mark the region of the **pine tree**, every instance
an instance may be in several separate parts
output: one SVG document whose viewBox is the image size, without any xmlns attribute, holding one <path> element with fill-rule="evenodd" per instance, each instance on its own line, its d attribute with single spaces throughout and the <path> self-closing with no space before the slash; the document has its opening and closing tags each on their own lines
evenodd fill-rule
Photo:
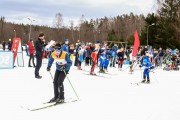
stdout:
<svg viewBox="0 0 180 120">
<path fill-rule="evenodd" d="M 177 29 L 177 26 L 179 26 L 179 10 L 180 0 L 165 0 L 158 12 L 159 19 L 158 26 L 159 26 L 157 30 L 158 34 L 157 38 L 156 38 L 159 43 L 162 44 L 162 47 L 169 47 L 174 49 L 175 48 L 180 48 L 180 36 L 179 38 L 180 33 Z"/>
</svg>

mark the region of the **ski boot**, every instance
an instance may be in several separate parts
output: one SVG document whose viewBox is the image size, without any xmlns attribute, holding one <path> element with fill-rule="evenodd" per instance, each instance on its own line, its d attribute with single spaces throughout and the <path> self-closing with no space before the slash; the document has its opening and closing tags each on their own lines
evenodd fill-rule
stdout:
<svg viewBox="0 0 180 120">
<path fill-rule="evenodd" d="M 150 82 L 150 79 L 148 75 L 147 80 L 147 84 L 151 83 Z"/>
<path fill-rule="evenodd" d="M 92 72 L 90 72 L 90 75 L 96 75 L 96 73 Z"/>
<path fill-rule="evenodd" d="M 55 97 L 51 99 L 48 103 L 56 102 L 57 98 Z"/>
<path fill-rule="evenodd" d="M 104 71 L 107 72 L 108 72 L 107 67 L 104 67 Z"/>
<path fill-rule="evenodd" d="M 141 81 L 141 83 L 145 83 L 147 81 L 145 79 Z"/>
<path fill-rule="evenodd" d="M 151 83 L 150 82 L 149 78 L 147 81 L 147 84 Z"/>
<path fill-rule="evenodd" d="M 142 79 L 141 83 L 145 83 L 146 81 L 146 76 L 143 76 L 143 81 Z"/>
<path fill-rule="evenodd" d="M 104 72 L 103 67 L 99 67 L 100 71 L 99 69 L 99 73 L 105 73 L 105 70 Z"/>
<path fill-rule="evenodd" d="M 64 103 L 66 101 L 62 98 L 58 98 L 56 101 L 56 103 Z"/>
</svg>

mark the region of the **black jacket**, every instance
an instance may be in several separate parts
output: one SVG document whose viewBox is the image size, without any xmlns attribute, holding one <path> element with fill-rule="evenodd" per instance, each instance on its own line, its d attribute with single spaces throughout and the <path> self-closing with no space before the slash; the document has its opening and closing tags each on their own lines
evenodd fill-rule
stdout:
<svg viewBox="0 0 180 120">
<path fill-rule="evenodd" d="M 38 56 L 42 57 L 43 56 L 44 48 L 44 42 L 40 39 L 38 38 L 35 43 L 36 56 Z"/>
<path fill-rule="evenodd" d="M 118 56 L 118 60 L 124 60 L 124 52 L 118 52 L 117 55 Z"/>
<path fill-rule="evenodd" d="M 146 55 L 146 51 L 148 51 L 147 47 L 146 49 L 145 47 L 141 52 L 141 56 Z"/>
<path fill-rule="evenodd" d="M 163 50 L 159 50 L 158 52 L 160 57 L 163 57 L 164 55 L 164 54 Z"/>
</svg>

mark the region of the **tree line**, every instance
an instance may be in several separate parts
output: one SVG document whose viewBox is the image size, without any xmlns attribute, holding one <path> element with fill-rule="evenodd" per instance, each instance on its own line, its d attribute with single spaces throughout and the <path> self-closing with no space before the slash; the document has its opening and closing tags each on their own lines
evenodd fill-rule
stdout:
<svg viewBox="0 0 180 120">
<path fill-rule="evenodd" d="M 53 21 L 53 27 L 33 25 L 31 25 L 31 38 L 36 39 L 39 33 L 41 32 L 45 33 L 47 41 L 54 40 L 58 42 L 64 42 L 64 39 L 67 38 L 69 39 L 71 43 L 75 43 L 78 39 L 84 42 L 95 42 L 98 40 L 102 42 L 109 41 L 128 42 L 129 45 L 133 45 L 134 39 L 133 34 L 137 29 L 139 36 L 142 45 L 150 45 L 156 47 L 156 48 L 161 47 L 165 48 L 169 47 L 174 49 L 176 48 L 180 49 L 180 0 L 157 0 L 158 8 L 156 13 L 150 13 L 146 16 L 142 15 L 136 15 L 132 13 L 128 14 L 119 15 L 115 17 L 108 17 L 86 20 L 84 15 L 80 16 L 79 23 L 77 26 L 74 26 L 74 21 L 72 20 L 69 21 L 70 26 L 64 26 L 63 20 L 63 16 L 61 13 L 57 13 Z M 21 38 L 23 43 L 27 43 L 29 36 L 30 24 L 17 24 L 6 21 L 3 15 L 0 20 L 0 42 L 4 41 L 8 41 L 9 38 L 13 38 L 16 33 L 16 36 Z"/>
</svg>

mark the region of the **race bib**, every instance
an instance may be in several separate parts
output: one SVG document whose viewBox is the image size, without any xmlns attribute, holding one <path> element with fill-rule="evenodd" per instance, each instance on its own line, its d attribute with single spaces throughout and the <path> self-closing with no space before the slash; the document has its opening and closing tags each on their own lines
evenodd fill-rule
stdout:
<svg viewBox="0 0 180 120">
<path fill-rule="evenodd" d="M 59 59 L 57 60 L 56 58 L 56 64 L 60 65 L 64 65 L 68 63 L 67 62 L 65 59 Z"/>
</svg>

